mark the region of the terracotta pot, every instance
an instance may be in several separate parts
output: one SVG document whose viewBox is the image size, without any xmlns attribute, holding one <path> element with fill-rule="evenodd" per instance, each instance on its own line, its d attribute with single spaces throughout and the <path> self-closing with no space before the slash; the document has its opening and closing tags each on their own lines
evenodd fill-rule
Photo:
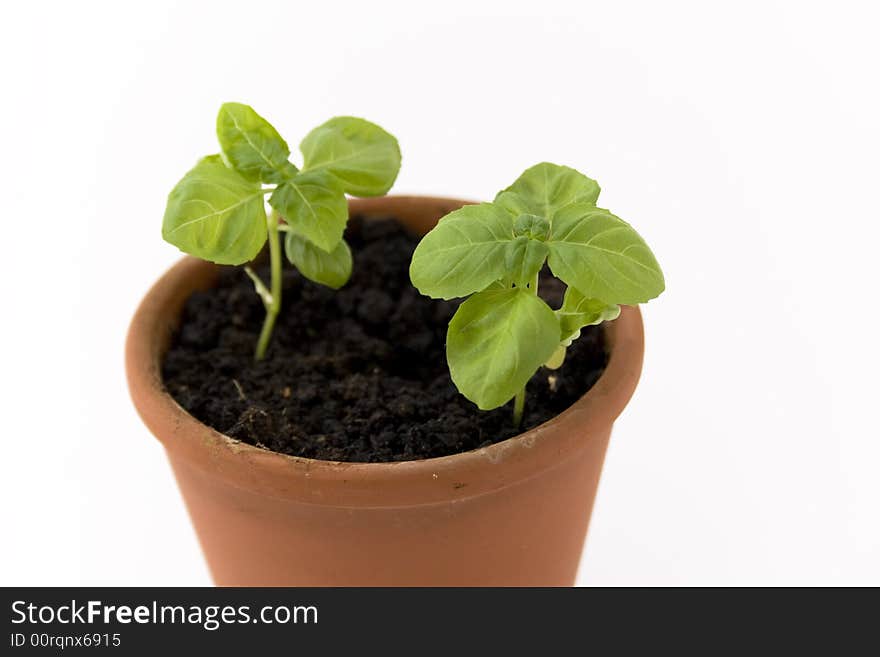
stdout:
<svg viewBox="0 0 880 657">
<path fill-rule="evenodd" d="M 339 463 L 286 456 L 238 442 L 193 419 L 163 388 L 159 366 L 186 299 L 194 291 L 212 286 L 217 268 L 194 258 L 184 258 L 152 287 L 133 318 L 126 345 L 127 376 L 133 401 L 145 423 L 164 446 L 214 578 L 218 585 L 361 586 L 573 585 L 612 425 L 631 397 L 641 372 L 644 333 L 639 309 L 629 306 L 605 330 L 611 353 L 608 368 L 594 387 L 568 410 L 539 427 L 489 447 L 441 458 L 395 463 Z M 351 213 L 396 217 L 414 231 L 424 233 L 443 215 L 465 203 L 459 200 L 416 197 L 387 197 L 351 201 Z"/>
</svg>

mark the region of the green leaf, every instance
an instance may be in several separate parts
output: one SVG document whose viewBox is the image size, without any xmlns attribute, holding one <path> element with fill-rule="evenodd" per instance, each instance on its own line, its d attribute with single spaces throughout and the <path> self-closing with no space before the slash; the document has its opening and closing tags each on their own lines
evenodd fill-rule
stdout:
<svg viewBox="0 0 880 657">
<path fill-rule="evenodd" d="M 288 232 L 285 241 L 285 251 L 290 262 L 308 279 L 334 289 L 340 288 L 349 280 L 352 270 L 352 257 L 351 252 L 345 240 L 340 240 L 336 247 L 329 253 L 321 249 L 308 240 L 292 232 Z"/>
<path fill-rule="evenodd" d="M 514 183 L 496 196 L 495 202 L 514 215 L 531 214 L 546 218 L 551 222 L 559 210 L 573 203 L 595 203 L 599 196 L 600 188 L 597 182 L 569 167 L 544 162 L 527 169 Z"/>
<path fill-rule="evenodd" d="M 522 214 L 514 221 L 514 234 L 517 236 L 524 236 L 534 240 L 545 241 L 549 237 L 550 227 L 550 223 L 545 218 L 529 214 Z"/>
<path fill-rule="evenodd" d="M 310 132 L 299 145 L 304 157 L 304 170 L 321 170 L 329 172 L 339 179 L 345 192 L 357 196 L 379 196 L 385 194 L 392 186 L 400 169 L 401 155 L 397 140 L 379 126 L 363 119 L 352 117 L 335 117 Z"/>
<path fill-rule="evenodd" d="M 267 240 L 267 225 L 263 195 L 259 184 L 246 179 L 238 172 L 226 166 L 218 154 L 203 159 L 181 179 L 169 195 L 162 227 L 163 239 L 187 253 L 216 263 L 235 265 L 251 261 L 259 252 Z"/>
<path fill-rule="evenodd" d="M 519 286 L 534 285 L 535 278 L 541 269 L 549 253 L 549 248 L 544 242 L 549 235 L 550 225 L 548 221 L 542 217 L 528 214 L 522 214 L 514 222 L 514 232 L 515 238 L 508 246 L 505 259 L 506 279 Z"/>
<path fill-rule="evenodd" d="M 465 296 L 483 289 L 506 275 L 506 255 L 508 246 L 513 239 L 513 218 L 489 202 L 476 205 L 467 205 L 445 216 L 420 242 L 413 255 L 410 268 L 411 281 L 422 294 L 435 298 L 448 299 Z"/>
<path fill-rule="evenodd" d="M 546 368 L 552 370 L 558 369 L 564 363 L 567 350 L 567 348 L 564 344 L 560 344 L 548 360 L 542 365 Z"/>
<path fill-rule="evenodd" d="M 549 253 L 549 247 L 544 242 L 521 236 L 509 243 L 505 256 L 505 263 L 506 277 L 518 286 L 533 285 L 535 278 L 542 267 Z"/>
<path fill-rule="evenodd" d="M 554 275 L 587 297 L 600 299 L 617 304 L 638 304 L 658 296 L 665 288 L 664 277 L 654 256 L 644 241 L 631 226 L 608 211 L 585 202 L 565 207 L 553 220 L 548 263 Z"/>
<path fill-rule="evenodd" d="M 560 326 L 560 341 L 566 347 L 579 337 L 582 327 L 598 324 L 616 319 L 620 313 L 619 305 L 606 303 L 600 300 L 586 297 L 574 288 L 568 287 L 565 293 L 562 306 L 556 313 Z"/>
<path fill-rule="evenodd" d="M 461 393 L 484 410 L 496 408 L 507 402 L 522 388 L 542 364 L 549 359 L 559 344 L 559 325 L 553 312 L 540 298 L 521 288 L 486 290 L 472 296 L 460 306 L 450 323 L 447 336 L 447 359 L 453 381 Z"/>
<path fill-rule="evenodd" d="M 247 105 L 229 102 L 222 105 L 218 113 L 216 130 L 225 160 L 248 180 L 276 183 L 295 173 L 297 169 L 287 161 L 290 154 L 289 147 L 272 125 Z"/>
<path fill-rule="evenodd" d="M 312 171 L 298 173 L 294 178 L 279 185 L 271 195 L 269 202 L 287 221 L 290 231 L 307 239 L 328 253 L 333 251 L 341 240 L 348 218 L 348 205 L 343 191 L 334 177 L 323 171 Z"/>
</svg>

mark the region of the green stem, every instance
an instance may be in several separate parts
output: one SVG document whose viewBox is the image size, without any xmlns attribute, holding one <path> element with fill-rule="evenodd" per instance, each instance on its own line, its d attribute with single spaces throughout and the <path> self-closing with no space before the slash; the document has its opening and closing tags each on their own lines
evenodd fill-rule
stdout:
<svg viewBox="0 0 880 657">
<path fill-rule="evenodd" d="M 517 392 L 514 400 L 513 421 L 515 427 L 519 427 L 521 424 L 524 411 L 526 389 L 524 385 L 521 390 Z M 536 297 L 538 293 L 539 277 L 539 273 L 538 273 L 529 287 L 530 290 Z"/>
<path fill-rule="evenodd" d="M 279 217 L 276 211 L 272 210 L 267 219 L 268 237 L 270 257 L 270 267 L 271 273 L 270 292 L 268 303 L 264 302 L 266 314 L 255 352 L 255 360 L 262 360 L 266 354 L 276 320 L 281 307 L 282 279 L 282 268 L 281 249 L 278 226 Z"/>
</svg>

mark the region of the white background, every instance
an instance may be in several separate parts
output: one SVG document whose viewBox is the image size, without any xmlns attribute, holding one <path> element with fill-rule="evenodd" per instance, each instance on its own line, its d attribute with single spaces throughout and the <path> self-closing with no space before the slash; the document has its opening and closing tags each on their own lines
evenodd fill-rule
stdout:
<svg viewBox="0 0 880 657">
<path fill-rule="evenodd" d="M 5 3 L 0 11 L 2 238 L 2 416 L 0 584 L 208 584 L 207 572 L 161 449 L 139 421 L 128 399 L 121 358 L 127 322 L 145 290 L 179 255 L 159 237 L 166 193 L 198 156 L 215 151 L 214 116 L 221 101 L 252 103 L 292 141 L 336 113 L 364 116 L 390 129 L 401 142 L 405 161 L 395 191 L 487 198 L 541 159 L 572 165 L 600 181 L 603 204 L 638 227 L 667 273 L 667 293 L 644 308 L 648 346 L 642 383 L 615 429 L 579 579 L 585 585 L 880 584 L 880 452 L 877 326 L 878 160 L 878 15 L 872 3 L 707 3 L 405 2 L 148 2 Z"/>
</svg>

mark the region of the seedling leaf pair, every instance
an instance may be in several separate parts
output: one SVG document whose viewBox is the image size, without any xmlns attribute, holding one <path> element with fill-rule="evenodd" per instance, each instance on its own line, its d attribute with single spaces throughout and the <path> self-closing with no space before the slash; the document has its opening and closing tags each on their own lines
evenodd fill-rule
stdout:
<svg viewBox="0 0 880 657">
<path fill-rule="evenodd" d="M 543 162 L 525 171 L 512 185 L 498 194 L 493 202 L 466 206 L 447 215 L 424 237 L 414 253 L 410 270 L 412 283 L 426 296 L 446 299 L 470 296 L 461 306 L 448 327 L 447 356 L 453 381 L 464 395 L 483 409 L 497 408 L 516 396 L 515 413 L 517 423 L 521 414 L 525 384 L 542 364 L 559 367 L 567 348 L 585 326 L 616 318 L 621 304 L 641 303 L 659 295 L 666 286 L 659 266 L 647 245 L 631 226 L 608 211 L 595 206 L 600 191 L 597 182 L 568 167 Z M 538 276 L 546 261 L 552 273 L 568 286 L 563 306 L 555 312 L 537 296 Z"/>
<path fill-rule="evenodd" d="M 373 196 L 385 194 L 393 184 L 400 169 L 400 151 L 396 139 L 377 125 L 356 117 L 335 117 L 310 132 L 299 145 L 304 158 L 301 169 L 289 161 L 290 148 L 275 128 L 246 104 L 224 103 L 218 114 L 216 128 L 222 154 L 205 157 L 171 190 L 163 222 L 163 238 L 187 253 L 220 264 L 239 265 L 253 260 L 268 240 L 272 280 L 270 289 L 249 271 L 268 313 L 257 349 L 257 359 L 264 355 L 281 300 L 279 231 L 285 232 L 285 251 L 289 260 L 309 279 L 336 289 L 346 283 L 352 271 L 351 252 L 342 238 L 349 214 L 346 195 Z M 273 211 L 266 215 L 265 195 Z"/>
</svg>

